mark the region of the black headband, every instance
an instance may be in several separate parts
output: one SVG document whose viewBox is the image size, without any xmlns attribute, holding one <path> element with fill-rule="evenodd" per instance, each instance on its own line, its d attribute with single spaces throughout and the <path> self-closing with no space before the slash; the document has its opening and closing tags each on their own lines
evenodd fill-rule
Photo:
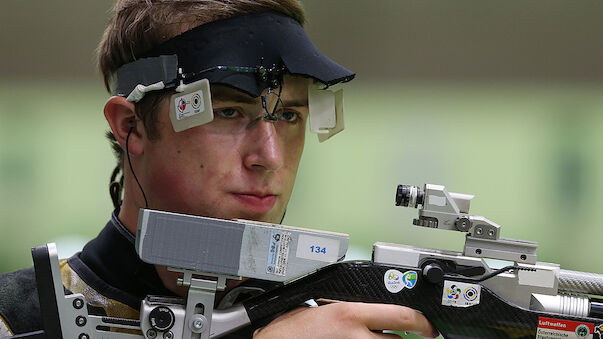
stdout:
<svg viewBox="0 0 603 339">
<path fill-rule="evenodd" d="M 263 12 L 216 21 L 196 27 L 173 38 L 158 46 L 144 55 L 138 60 L 123 66 L 118 70 L 114 95 L 128 96 L 138 84 L 145 86 L 161 82 L 168 88 L 176 87 L 182 79 L 186 84 L 206 77 L 212 84 L 224 84 L 238 89 L 254 97 L 259 96 L 263 90 L 273 86 L 269 77 L 260 77 L 257 70 L 262 68 L 280 71 L 280 76 L 284 73 L 312 78 L 328 86 L 353 79 L 355 74 L 334 62 L 318 51 L 308 38 L 298 21 L 288 16 L 272 12 Z M 246 71 L 236 70 L 232 68 L 217 70 L 215 66 L 247 67 Z M 178 67 L 182 70 L 184 77 L 178 75 Z"/>
</svg>

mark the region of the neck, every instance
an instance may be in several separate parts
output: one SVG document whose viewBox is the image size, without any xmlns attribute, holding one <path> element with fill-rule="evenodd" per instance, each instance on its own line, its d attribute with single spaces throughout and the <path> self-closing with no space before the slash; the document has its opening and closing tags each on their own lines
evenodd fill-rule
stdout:
<svg viewBox="0 0 603 339">
<path fill-rule="evenodd" d="M 122 223 L 132 234 L 136 235 L 139 209 L 145 207 L 144 200 L 139 188 L 133 178 L 131 171 L 127 168 L 124 177 L 124 194 L 118 217 Z"/>
<path fill-rule="evenodd" d="M 121 206 L 118 217 L 122 223 L 132 234 L 136 235 L 137 229 L 138 213 L 139 207 L 127 203 L 125 198 Z"/>
</svg>

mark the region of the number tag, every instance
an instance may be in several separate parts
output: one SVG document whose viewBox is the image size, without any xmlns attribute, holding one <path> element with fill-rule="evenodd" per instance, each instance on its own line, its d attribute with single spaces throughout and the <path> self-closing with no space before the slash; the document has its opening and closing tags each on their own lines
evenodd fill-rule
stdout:
<svg viewBox="0 0 603 339">
<path fill-rule="evenodd" d="M 326 254 L 326 248 L 324 247 L 316 246 L 312 245 L 311 247 L 310 245 L 310 251 L 314 253 L 319 253 Z"/>
<path fill-rule="evenodd" d="M 327 262 L 336 262 L 338 258 L 339 246 L 339 241 L 334 239 L 317 237 L 306 235 L 300 235 L 297 246 L 296 257 Z"/>
</svg>

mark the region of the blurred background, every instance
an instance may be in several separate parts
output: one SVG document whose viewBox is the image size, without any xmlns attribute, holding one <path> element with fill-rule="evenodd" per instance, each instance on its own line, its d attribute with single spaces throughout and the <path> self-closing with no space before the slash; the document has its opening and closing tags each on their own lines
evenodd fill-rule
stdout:
<svg viewBox="0 0 603 339">
<path fill-rule="evenodd" d="M 342 1 L 304 0 L 308 17 L 307 32 L 320 50 L 358 74 L 345 90 L 346 130 L 322 145 L 309 133 L 295 189 L 284 224 L 350 233 L 351 243 L 350 257 L 369 258 L 373 241 L 383 241 L 462 251 L 463 234 L 413 227 L 412 220 L 418 211 L 393 206 L 397 184 L 443 183 L 452 192 L 476 194 L 470 211 L 501 224 L 503 236 L 540 242 L 539 260 L 560 263 L 563 268 L 603 273 L 599 255 L 603 223 L 603 41 L 603 4 L 599 1 L 429 1 Z M 115 162 L 103 134 L 108 129 L 101 110 L 108 95 L 95 68 L 95 49 L 108 19 L 111 0 L 31 1 L 3 0 L 0 9 L 0 273 L 31 265 L 29 247 L 52 241 L 57 242 L 63 257 L 75 252 L 104 226 L 112 211 L 107 185 Z"/>
</svg>

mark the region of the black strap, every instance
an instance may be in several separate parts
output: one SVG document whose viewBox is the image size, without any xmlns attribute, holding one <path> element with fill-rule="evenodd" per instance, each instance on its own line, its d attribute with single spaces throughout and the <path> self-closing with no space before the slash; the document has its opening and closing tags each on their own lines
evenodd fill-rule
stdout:
<svg viewBox="0 0 603 339">
<path fill-rule="evenodd" d="M 52 274 L 50 258 L 47 245 L 43 245 L 32 248 L 32 256 L 34 265 L 42 319 L 43 328 L 47 338 L 52 338 L 63 339 L 60 323 L 60 319 L 54 286 L 54 282 Z M 37 337 L 32 338 L 42 338 L 45 336 Z"/>
</svg>

